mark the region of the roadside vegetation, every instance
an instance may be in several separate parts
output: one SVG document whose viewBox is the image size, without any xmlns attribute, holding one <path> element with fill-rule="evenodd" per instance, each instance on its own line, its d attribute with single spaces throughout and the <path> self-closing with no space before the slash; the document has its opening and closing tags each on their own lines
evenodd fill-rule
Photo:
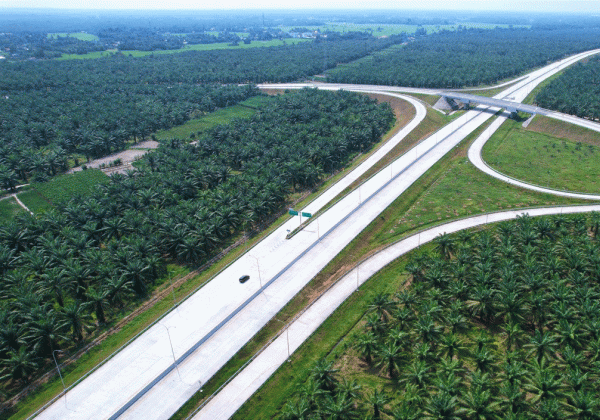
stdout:
<svg viewBox="0 0 600 420">
<path fill-rule="evenodd" d="M 583 128 L 576 128 L 570 124 L 536 116 L 530 127 L 524 129 L 519 121 L 507 120 L 485 145 L 482 154 L 485 161 L 493 168 L 511 177 L 541 186 L 557 189 L 594 194 L 600 193 L 600 133 Z"/>
</svg>

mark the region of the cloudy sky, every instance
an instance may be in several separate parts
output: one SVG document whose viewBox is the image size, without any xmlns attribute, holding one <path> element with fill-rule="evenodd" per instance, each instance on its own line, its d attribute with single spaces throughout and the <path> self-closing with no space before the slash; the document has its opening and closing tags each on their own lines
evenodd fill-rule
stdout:
<svg viewBox="0 0 600 420">
<path fill-rule="evenodd" d="M 572 12 L 581 13 L 600 14 L 600 0 L 498 0 L 349 0 L 236 0 L 88 0 L 0 0 L 0 8 L 46 8 L 69 9 L 91 9 L 176 10 L 180 9 L 199 10 L 232 9 L 386 9 L 488 10 L 521 11 Z"/>
</svg>

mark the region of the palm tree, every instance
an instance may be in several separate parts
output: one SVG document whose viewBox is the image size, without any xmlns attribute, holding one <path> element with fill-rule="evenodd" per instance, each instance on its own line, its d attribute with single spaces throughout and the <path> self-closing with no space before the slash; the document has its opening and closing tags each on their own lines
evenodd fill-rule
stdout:
<svg viewBox="0 0 600 420">
<path fill-rule="evenodd" d="M 545 364 L 545 359 L 540 364 L 536 360 L 532 364 L 533 375 L 530 382 L 526 387 L 527 391 L 535 395 L 530 399 L 534 403 L 539 401 L 552 400 L 563 397 L 562 388 L 563 390 L 563 377 Z"/>
<path fill-rule="evenodd" d="M 355 341 L 354 346 L 360 354 L 365 359 L 366 363 L 370 366 L 372 362 L 372 357 L 376 352 L 377 346 L 378 344 L 376 339 L 372 332 L 366 332 L 368 333 L 361 334 L 357 336 Z"/>
<path fill-rule="evenodd" d="M 428 383 L 430 375 L 429 368 L 426 362 L 421 360 L 416 360 L 410 365 L 404 371 L 402 382 L 409 384 L 414 384 L 420 389 L 424 389 Z"/>
<path fill-rule="evenodd" d="M 502 326 L 503 331 L 501 335 L 504 335 L 505 339 L 506 348 L 509 352 L 513 350 L 513 346 L 519 346 L 519 345 L 524 334 L 519 324 L 511 321 L 510 321 Z"/>
<path fill-rule="evenodd" d="M 33 344 L 33 349 L 40 355 L 46 357 L 51 357 L 53 350 L 59 348 L 59 341 L 68 339 L 63 334 L 63 329 L 58 322 L 56 314 L 52 309 L 47 312 L 41 310 L 39 314 L 33 314 L 34 318 L 28 327 L 28 334 L 25 339 L 29 341 Z"/>
<path fill-rule="evenodd" d="M 63 308 L 61 313 L 63 320 L 60 326 L 66 329 L 70 329 L 73 335 L 73 339 L 78 342 L 83 341 L 83 332 L 87 325 L 91 317 L 85 310 L 84 306 L 78 301 L 72 301 Z"/>
<path fill-rule="evenodd" d="M 88 305 L 92 307 L 96 315 L 97 322 L 101 325 L 106 323 L 105 310 L 106 301 L 108 297 L 108 291 L 105 289 L 97 289 L 91 286 L 87 291 L 85 295 L 87 299 L 86 306 Z"/>
<path fill-rule="evenodd" d="M 390 399 L 385 393 L 382 389 L 375 389 L 372 393 L 368 394 L 367 399 L 368 404 L 373 408 L 373 419 L 381 419 L 381 414 L 384 410 L 385 405 L 387 405 L 390 401 Z"/>
<path fill-rule="evenodd" d="M 489 420 L 498 418 L 500 403 L 499 401 L 494 401 L 489 390 L 484 390 L 477 388 L 472 388 L 463 396 L 462 401 L 464 408 L 463 412 L 466 417 L 470 419 L 483 420 Z"/>
<path fill-rule="evenodd" d="M 540 330 L 536 330 L 533 335 L 530 339 L 530 343 L 525 346 L 531 348 L 530 352 L 536 355 L 537 363 L 541 365 L 542 360 L 545 356 L 549 358 L 554 355 L 557 346 L 556 337 L 553 333 L 549 332 L 541 332 Z"/>
<path fill-rule="evenodd" d="M 454 240 L 448 234 L 444 232 L 445 233 L 441 234 L 434 239 L 435 248 L 445 260 L 449 260 L 451 258 L 454 251 Z"/>
<path fill-rule="evenodd" d="M 462 383 L 461 377 L 456 375 L 453 373 L 444 374 L 446 373 L 439 373 L 433 383 L 433 388 L 437 390 L 438 393 L 446 393 L 451 396 L 456 396 L 459 394 Z"/>
<path fill-rule="evenodd" d="M 508 382 L 505 382 L 501 388 L 501 393 L 504 398 L 509 409 L 511 414 L 517 414 L 521 413 L 525 410 L 527 406 L 525 397 L 525 393 L 521 390 L 521 386 L 519 385 Z"/>
<path fill-rule="evenodd" d="M 30 376 L 37 368 L 36 360 L 33 353 L 29 351 L 24 347 L 21 347 L 17 350 L 11 350 L 8 354 L 8 358 L 2 360 L 1 363 L 2 368 L 1 373 L 0 380 L 5 380 L 9 379 L 13 381 L 21 381 L 27 383 Z"/>
<path fill-rule="evenodd" d="M 310 420 L 311 416 L 310 404 L 308 402 L 305 398 L 299 398 L 294 401 L 291 401 L 286 404 L 278 418 L 281 420 Z"/>
<path fill-rule="evenodd" d="M 380 366 L 387 370 L 388 376 L 393 379 L 397 370 L 399 370 L 399 366 L 398 364 L 401 358 L 401 347 L 392 341 L 390 340 L 385 344 L 377 348 L 377 356 L 379 360 L 376 364 L 376 366 Z"/>
<path fill-rule="evenodd" d="M 328 362 L 324 359 L 320 359 L 311 371 L 311 377 L 314 382 L 322 389 L 330 392 L 334 391 L 337 385 L 337 381 L 334 376 L 337 371 L 338 370 L 333 368 L 333 362 Z"/>
<path fill-rule="evenodd" d="M 584 391 L 579 391 L 568 398 L 568 405 L 573 412 L 572 418 L 580 420 L 595 420 L 600 419 L 600 401 L 595 393 L 594 394 Z"/>
<path fill-rule="evenodd" d="M 444 393 L 439 393 L 432 396 L 426 403 L 424 411 L 425 416 L 423 418 L 427 420 L 460 420 L 459 404 L 457 398 Z"/>
<path fill-rule="evenodd" d="M 343 379 L 338 383 L 337 389 L 337 393 L 345 394 L 348 399 L 353 400 L 357 400 L 360 396 L 360 391 L 362 387 L 354 380 L 350 381 L 345 378 L 341 378 Z"/>
<path fill-rule="evenodd" d="M 382 322 L 387 323 L 390 317 L 396 306 L 394 301 L 390 299 L 390 295 L 383 293 L 378 293 L 372 300 L 368 307 L 369 311 L 377 313 L 380 318 L 381 318 Z"/>
<path fill-rule="evenodd" d="M 455 353 L 463 351 L 466 349 L 462 340 L 454 333 L 451 332 L 443 335 L 440 341 L 441 353 L 443 355 L 447 355 L 450 359 L 454 358 Z"/>
<path fill-rule="evenodd" d="M 326 399 L 319 411 L 322 414 L 328 419 L 335 420 L 351 420 L 357 418 L 356 410 L 354 406 L 354 402 L 345 395 L 338 393 L 334 399 L 331 395 L 326 395 Z"/>
<path fill-rule="evenodd" d="M 493 370 L 494 366 L 495 358 L 492 352 L 491 352 L 486 348 L 483 348 L 475 350 L 474 357 L 477 369 L 482 372 L 489 372 Z"/>
</svg>

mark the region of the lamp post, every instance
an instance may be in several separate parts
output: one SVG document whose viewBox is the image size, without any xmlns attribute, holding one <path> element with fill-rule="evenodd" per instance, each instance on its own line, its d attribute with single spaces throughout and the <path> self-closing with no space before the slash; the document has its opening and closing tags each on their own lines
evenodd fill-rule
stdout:
<svg viewBox="0 0 600 420">
<path fill-rule="evenodd" d="M 257 264 L 257 269 L 259 278 L 260 288 L 262 288 L 262 281 L 260 271 L 259 263 L 258 258 L 252 255 L 249 254 L 247 255 L 255 259 Z"/>
<path fill-rule="evenodd" d="M 289 360 L 291 355 L 290 351 L 289 334 L 289 325 L 286 324 L 282 321 L 277 318 L 274 317 L 273 319 L 277 321 L 282 323 L 286 328 L 287 349 L 288 355 L 288 362 Z"/>
<path fill-rule="evenodd" d="M 169 328 L 165 325 L 161 323 L 158 323 L 158 325 L 160 325 L 164 327 L 166 329 L 172 354 L 173 360 L 174 360 L 174 364 L 177 370 L 179 378 L 183 383 L 176 358 L 174 352 L 174 350 L 170 334 Z"/>
<path fill-rule="evenodd" d="M 56 359 L 55 354 L 57 352 L 62 353 L 62 350 L 54 350 L 52 353 L 53 358 L 62 384 L 63 386 L 63 392 L 65 396 L 65 406 L 66 404 L 66 387 L 64 381 L 64 380 L 60 371 L 60 369 Z"/>
</svg>

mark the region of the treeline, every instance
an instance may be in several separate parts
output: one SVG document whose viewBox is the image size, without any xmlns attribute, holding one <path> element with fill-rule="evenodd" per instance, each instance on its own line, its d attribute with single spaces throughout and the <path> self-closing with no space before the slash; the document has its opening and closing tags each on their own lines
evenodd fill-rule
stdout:
<svg viewBox="0 0 600 420">
<path fill-rule="evenodd" d="M 327 72 L 327 80 L 331 82 L 392 85 L 439 88 L 453 88 L 491 84 L 561 58 L 567 55 L 599 47 L 600 28 L 576 28 L 548 30 L 504 29 L 497 28 L 493 30 L 466 29 L 454 32 L 445 31 L 419 38 L 405 46 L 390 48 L 351 64 L 338 67 Z"/>
<path fill-rule="evenodd" d="M 600 119 L 600 60 L 597 56 L 589 59 L 587 63 L 579 63 L 569 68 L 561 75 L 543 87 L 536 96 L 536 103 L 541 107 L 577 116 L 596 120 Z"/>
<path fill-rule="evenodd" d="M 104 59 L 60 62 L 34 62 L 0 63 L 0 162 L 23 181 L 36 174 L 42 177 L 56 172 L 48 159 L 55 155 L 69 158 L 79 154 L 89 158 L 97 158 L 122 149 L 129 139 L 145 139 L 153 131 L 178 125 L 197 115 L 236 103 L 259 92 L 250 86 L 221 86 L 227 84 L 292 81 L 320 72 L 341 62 L 349 61 L 396 42 L 396 38 L 381 40 L 371 39 L 312 42 L 289 46 L 243 50 L 196 52 L 139 58 L 116 56 Z"/>
<path fill-rule="evenodd" d="M 138 299 L 164 274 L 166 259 L 196 266 L 213 256 L 243 230 L 251 229 L 281 211 L 287 196 L 296 189 L 309 189 L 324 177 L 344 165 L 353 154 L 367 149 L 393 125 L 394 117 L 390 107 L 355 93 L 306 90 L 278 97 L 273 104 L 247 120 L 241 120 L 229 126 L 217 127 L 192 146 L 175 139 L 143 157 L 139 170 L 126 175 L 115 175 L 90 196 L 56 204 L 58 209 L 36 216 L 21 217 L 0 227 L 0 365 L 5 386 L 12 390 L 21 385 L 50 361 L 54 350 L 70 348 Z"/>
<path fill-rule="evenodd" d="M 436 253 L 418 255 L 406 265 L 408 280 L 395 294 L 378 294 L 371 302 L 363 320 L 336 364 L 345 368 L 338 373 L 333 361 L 322 360 L 313 369 L 307 382 L 298 390 L 295 400 L 288 403 L 278 418 L 282 420 L 306 418 L 323 419 L 337 418 L 410 419 L 596 419 L 600 410 L 599 388 L 600 368 L 600 253 L 600 213 L 589 216 L 534 218 L 524 216 L 515 221 L 501 223 L 496 229 L 473 234 L 465 232 L 453 238 L 445 234 L 435 240 Z"/>
</svg>

